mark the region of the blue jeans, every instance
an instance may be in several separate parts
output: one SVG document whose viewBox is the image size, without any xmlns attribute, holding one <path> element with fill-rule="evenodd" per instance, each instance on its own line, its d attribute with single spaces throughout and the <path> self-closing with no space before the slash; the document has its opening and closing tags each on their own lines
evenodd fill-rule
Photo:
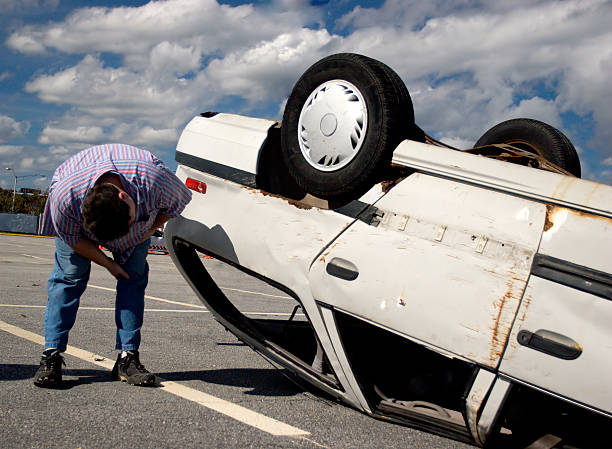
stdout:
<svg viewBox="0 0 612 449">
<path fill-rule="evenodd" d="M 55 264 L 48 282 L 48 299 L 44 315 L 45 349 L 56 348 L 65 352 L 68 341 L 68 335 L 75 322 L 81 296 L 85 290 L 89 279 L 91 268 L 91 261 L 79 255 L 68 245 L 56 237 Z M 149 268 L 146 259 L 148 252 L 149 240 L 135 247 L 130 257 L 121 267 L 129 274 L 130 279 L 121 278 L 117 281 L 115 309 L 116 337 L 116 349 L 127 351 L 138 350 L 140 343 L 140 331 L 143 323 L 144 307 L 144 294 L 148 281 Z"/>
</svg>

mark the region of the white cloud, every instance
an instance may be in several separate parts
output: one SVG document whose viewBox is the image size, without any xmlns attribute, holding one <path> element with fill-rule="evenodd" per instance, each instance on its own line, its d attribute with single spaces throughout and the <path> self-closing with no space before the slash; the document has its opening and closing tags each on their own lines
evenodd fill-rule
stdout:
<svg viewBox="0 0 612 449">
<path fill-rule="evenodd" d="M 168 85 L 158 84 L 145 73 L 134 72 L 124 68 L 107 68 L 96 56 L 88 55 L 77 65 L 52 75 L 43 75 L 27 83 L 25 87 L 26 92 L 35 93 L 45 102 L 70 105 L 93 118 L 103 119 L 114 121 L 139 119 L 153 122 L 170 124 L 174 126 L 184 121 L 185 116 L 179 112 L 191 101 L 185 89 L 187 83 L 179 80 Z"/>
<path fill-rule="evenodd" d="M 26 157 L 20 160 L 20 168 L 25 169 L 31 169 L 33 166 L 34 168 L 34 162 L 37 160 L 34 158 L 30 157 Z"/>
<path fill-rule="evenodd" d="M 521 100 L 518 105 L 512 105 L 506 109 L 505 114 L 499 116 L 499 119 L 504 120 L 519 117 L 527 117 L 542 121 L 558 128 L 562 127 L 562 121 L 558 105 L 553 100 L 547 100 L 537 97 L 533 97 L 533 98 Z"/>
<path fill-rule="evenodd" d="M 49 153 L 55 156 L 60 155 L 61 155 L 63 159 L 67 159 L 71 153 L 71 150 L 65 146 L 61 145 L 57 146 L 58 145 L 51 145 L 49 149 Z"/>
<path fill-rule="evenodd" d="M 175 146 L 179 136 L 177 128 L 166 128 L 160 129 L 145 125 L 135 126 L 131 124 L 121 124 L 114 128 L 111 138 L 112 141 L 123 142 L 127 142 L 134 145 L 139 145 L 147 147 L 162 147 Z"/>
<path fill-rule="evenodd" d="M 427 129 L 446 135 L 453 131 L 456 138 L 476 140 L 490 125 L 513 116 L 526 115 L 561 126 L 560 114 L 570 109 L 582 115 L 592 113 L 596 124 L 596 140 L 605 152 L 611 151 L 602 145 L 612 137 L 612 112 L 608 106 L 612 98 L 612 89 L 608 80 L 612 62 L 612 3 L 601 0 L 538 1 L 487 2 L 476 9 L 452 2 L 411 2 L 412 9 L 400 0 L 388 0 L 381 9 L 362 9 L 345 16 L 342 22 L 356 29 L 342 43 L 342 50 L 362 52 L 385 62 L 400 74 L 413 94 L 417 119 Z M 551 83 L 556 99 L 538 99 L 537 94 L 517 100 L 524 92 L 524 87 L 535 80 Z"/>
<path fill-rule="evenodd" d="M 50 158 L 46 155 L 35 157 L 31 156 L 36 153 L 35 149 L 31 147 L 20 145 L 0 145 L 0 156 L 2 159 L 2 163 L 0 175 L 6 175 L 10 181 L 4 180 L 0 180 L 0 186 L 12 189 L 14 181 L 14 174 L 20 177 L 25 175 L 28 181 L 18 180 L 18 188 L 20 183 L 26 182 L 31 185 L 40 180 L 38 176 L 28 176 L 41 173 L 48 164 Z M 15 171 L 11 172 L 5 170 L 5 167 L 10 167 Z M 45 183 L 48 185 L 48 181 Z"/>
<path fill-rule="evenodd" d="M 24 90 L 38 95 L 43 102 L 69 105 L 73 109 L 55 125 L 45 127 L 39 142 L 45 144 L 60 144 L 63 138 L 72 143 L 76 127 L 100 125 L 105 129 L 104 136 L 96 135 L 96 139 L 107 140 L 129 139 L 129 143 L 174 144 L 178 136 L 177 129 L 198 111 L 212 109 L 224 96 L 241 95 L 252 104 L 259 102 L 282 101 L 301 72 L 313 61 L 325 55 L 320 49 L 336 38 L 324 30 L 316 31 L 301 28 L 294 34 L 282 34 L 272 41 L 260 43 L 241 52 L 236 51 L 211 62 L 205 70 L 190 78 L 181 78 L 182 74 L 197 70 L 201 56 L 191 47 L 184 47 L 164 41 L 154 47 L 143 62 L 139 71 L 123 67 L 115 68 L 106 66 L 97 55 L 87 55 L 76 65 L 50 75 L 41 75 L 27 83 Z M 79 141 L 94 143 L 90 138 Z"/>
<path fill-rule="evenodd" d="M 474 143 L 472 141 L 455 137 L 440 136 L 438 140 L 446 144 L 458 149 L 468 149 L 473 147 Z"/>
<path fill-rule="evenodd" d="M 21 52 L 28 55 L 41 54 L 45 53 L 45 47 L 42 43 L 31 36 L 25 35 L 20 35 L 16 36 L 12 36 L 7 40 L 7 44 L 11 47 L 17 49 Z"/>
<path fill-rule="evenodd" d="M 280 101 L 286 96 L 290 88 L 297 79 L 296 75 L 305 70 L 310 64 L 326 55 L 323 49 L 333 41 L 338 41 L 339 37 L 330 35 L 326 30 L 318 30 L 302 29 L 292 33 L 282 34 L 272 41 L 262 42 L 255 46 L 239 52 L 230 53 L 223 58 L 212 61 L 204 72 L 208 80 L 225 94 L 239 95 L 253 102 Z"/>
<path fill-rule="evenodd" d="M 25 147 L 18 145 L 0 145 L 0 155 L 3 156 L 15 156 L 19 154 L 23 149 Z M 11 164 L 6 164 L 9 165 Z"/>
<path fill-rule="evenodd" d="M 177 142 L 179 135 L 178 130 L 174 128 L 159 129 L 155 129 L 149 126 L 146 126 L 138 131 L 133 140 L 135 144 L 164 145 L 171 145 Z"/>
<path fill-rule="evenodd" d="M 270 38 L 295 28 L 300 28 L 307 18 L 301 16 L 299 11 L 285 10 L 263 13 L 249 4 L 233 7 L 219 4 L 214 0 L 167 0 L 148 3 L 142 6 L 109 8 L 95 7 L 77 9 L 62 22 L 43 26 L 27 26 L 11 34 L 6 44 L 13 49 L 26 52 L 29 47 L 23 48 L 24 42 L 34 42 L 46 48 L 54 48 L 67 53 L 82 53 L 94 51 L 102 51 L 123 54 L 144 54 L 159 43 L 165 41 L 181 43 L 187 42 L 197 46 L 203 51 L 209 53 L 219 50 L 228 51 L 251 43 Z"/>
<path fill-rule="evenodd" d="M 421 28 L 428 17 L 445 16 L 451 13 L 460 14 L 467 14 L 474 2 L 467 0 L 455 0 L 451 2 L 446 0 L 430 0 L 425 2 L 418 0 L 388 0 L 379 8 L 366 8 L 358 6 L 338 20 L 339 25 L 356 29 L 368 28 L 384 26 L 400 26 L 406 29 L 411 30 Z"/>
<path fill-rule="evenodd" d="M 155 73 L 159 75 L 165 74 L 174 75 L 183 75 L 189 72 L 197 70 L 200 64 L 201 55 L 194 46 L 184 47 L 175 43 L 165 41 L 156 45 L 150 52 L 150 69 Z"/>
<path fill-rule="evenodd" d="M 467 147 L 491 126 L 510 117 L 527 116 L 563 128 L 562 114 L 568 111 L 593 118 L 595 125 L 593 144 L 605 160 L 612 152 L 608 144 L 612 139 L 612 88 L 608 80 L 612 69 L 612 3 L 604 0 L 514 0 L 448 1 L 388 0 L 379 9 L 358 7 L 338 21 L 347 36 L 334 35 L 329 30 L 307 28 L 323 19 L 321 9 L 310 7 L 308 0 L 275 0 L 264 6 L 243 5 L 235 8 L 212 0 L 171 0 L 151 2 L 139 7 L 102 8 L 98 7 L 76 9 L 64 21 L 41 26 L 28 25 L 10 34 L 6 45 L 25 54 L 51 50 L 82 55 L 78 64 L 35 77 L 26 84 L 26 91 L 37 95 L 44 102 L 68 106 L 68 112 L 44 128 L 39 141 L 52 146 L 58 157 L 78 144 L 117 140 L 148 145 L 173 145 L 179 128 L 198 111 L 223 109 L 227 97 L 238 98 L 230 112 L 248 112 L 248 108 L 275 110 L 281 104 L 279 115 L 292 85 L 309 65 L 329 54 L 344 51 L 361 53 L 383 61 L 399 73 L 412 94 L 418 125 L 438 137 Z M 111 66 L 104 63 L 106 52 L 120 56 Z M 0 0 L 0 5 L 16 4 Z"/>
<path fill-rule="evenodd" d="M 38 140 L 39 143 L 49 145 L 61 143 L 93 143 L 98 142 L 103 138 L 104 134 L 103 129 L 98 126 L 79 126 L 69 129 L 64 129 L 57 127 L 53 124 L 48 124 L 43 130 Z"/>
<path fill-rule="evenodd" d="M 27 133 L 30 128 L 30 123 L 27 121 L 22 121 L 20 122 L 8 116 L 4 115 L 0 115 L 0 142 L 6 142 L 23 135 Z"/>
</svg>

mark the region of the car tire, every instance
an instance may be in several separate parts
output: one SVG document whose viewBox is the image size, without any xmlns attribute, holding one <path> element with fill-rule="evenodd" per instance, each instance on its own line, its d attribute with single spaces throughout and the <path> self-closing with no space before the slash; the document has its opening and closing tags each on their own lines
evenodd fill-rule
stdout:
<svg viewBox="0 0 612 449">
<path fill-rule="evenodd" d="M 281 131 L 281 143 L 283 156 L 289 172 L 298 185 L 313 195 L 330 200 L 335 199 L 353 198 L 370 188 L 390 164 L 393 151 L 400 141 L 414 133 L 414 113 L 409 94 L 400 78 L 388 67 L 376 60 L 357 54 L 344 53 L 329 56 L 317 62 L 304 72 L 295 85 L 285 107 Z"/>
<path fill-rule="evenodd" d="M 581 170 L 579 158 L 573 145 L 567 137 L 557 129 L 545 123 L 535 120 L 522 118 L 505 121 L 491 128 L 476 142 L 475 147 L 479 147 L 494 144 L 509 144 L 540 156 L 577 177 L 581 177 Z"/>
</svg>

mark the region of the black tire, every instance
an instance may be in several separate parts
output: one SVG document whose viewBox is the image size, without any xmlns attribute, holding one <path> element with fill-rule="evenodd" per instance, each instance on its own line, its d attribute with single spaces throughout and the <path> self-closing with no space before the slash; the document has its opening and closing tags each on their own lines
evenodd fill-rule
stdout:
<svg viewBox="0 0 612 449">
<path fill-rule="evenodd" d="M 393 150 L 409 133 L 414 131 L 414 114 L 409 94 L 400 78 L 390 68 L 379 62 L 361 55 L 346 53 L 328 56 L 308 68 L 295 85 L 285 107 L 281 132 L 281 141 L 283 157 L 290 173 L 298 185 L 311 194 L 326 199 L 341 199 L 354 198 L 371 187 L 390 164 Z M 363 113 L 363 105 L 366 110 L 361 118 L 355 108 Z M 346 113 L 345 108 L 354 108 Z"/>
<path fill-rule="evenodd" d="M 417 126 L 412 103 L 407 87 L 396 72 L 382 62 L 373 60 L 377 64 L 378 64 L 385 73 L 400 97 L 400 101 L 402 105 L 410 105 L 401 108 L 399 120 L 399 130 L 401 139 L 408 139 L 421 142 L 425 142 L 425 132 Z"/>
<path fill-rule="evenodd" d="M 565 135 L 555 128 L 540 121 L 523 118 L 519 118 L 502 122 L 488 130 L 476 143 L 475 147 L 493 144 L 509 144 L 538 155 L 558 166 L 577 177 L 581 177 L 581 168 L 579 158 L 573 145 Z"/>
</svg>

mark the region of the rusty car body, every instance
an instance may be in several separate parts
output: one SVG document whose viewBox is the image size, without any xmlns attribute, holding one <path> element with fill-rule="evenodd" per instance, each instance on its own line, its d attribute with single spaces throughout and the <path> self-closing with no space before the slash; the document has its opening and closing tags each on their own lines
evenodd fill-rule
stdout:
<svg viewBox="0 0 612 449">
<path fill-rule="evenodd" d="M 606 431 L 612 416 L 612 267 L 612 187 L 558 173 L 513 164 L 499 159 L 404 139 L 393 152 L 394 180 L 377 184 L 358 199 L 341 204 L 312 197 L 299 188 L 286 173 L 280 153 L 279 122 L 235 115 L 209 113 L 194 117 L 182 133 L 176 149 L 177 175 L 194 190 L 194 197 L 181 216 L 166 225 L 166 243 L 172 259 L 194 291 L 219 322 L 255 350 L 299 380 L 315 386 L 325 394 L 374 417 L 413 426 L 480 446 L 510 440 L 511 447 L 523 447 L 534 441 L 549 441 L 588 447 L 611 443 Z M 267 319 L 248 317 L 223 293 L 197 254 L 203 253 L 274 286 L 292 299 L 305 318 Z M 319 348 L 324 353 L 324 370 L 316 369 L 312 363 Z"/>
</svg>

